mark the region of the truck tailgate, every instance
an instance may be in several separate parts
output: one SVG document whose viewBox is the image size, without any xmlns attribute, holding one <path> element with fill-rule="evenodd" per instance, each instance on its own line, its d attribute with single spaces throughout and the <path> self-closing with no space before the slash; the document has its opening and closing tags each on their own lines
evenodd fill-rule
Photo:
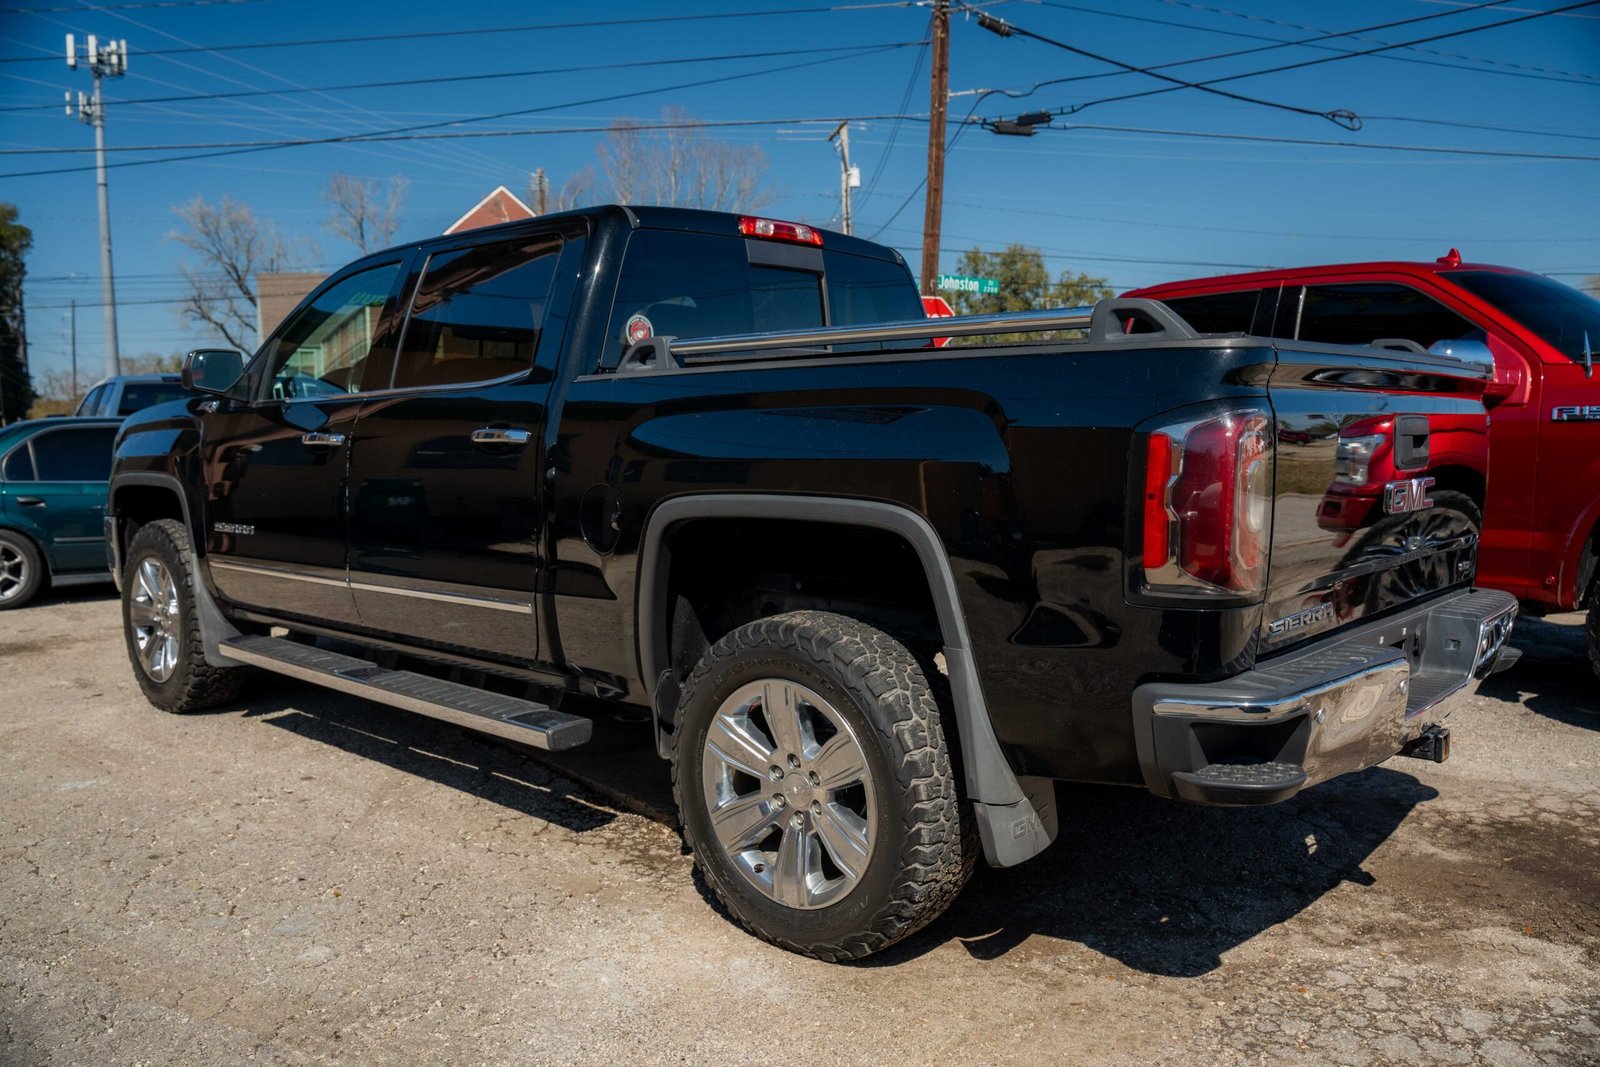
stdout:
<svg viewBox="0 0 1600 1067">
<path fill-rule="evenodd" d="M 1303 344 L 1282 348 L 1269 383 L 1277 456 L 1268 586 L 1257 655 L 1267 657 L 1313 636 L 1465 584 L 1472 579 L 1488 460 L 1487 417 L 1480 400 L 1484 382 L 1480 368 L 1440 357 L 1387 350 L 1356 353 L 1348 349 Z"/>
</svg>

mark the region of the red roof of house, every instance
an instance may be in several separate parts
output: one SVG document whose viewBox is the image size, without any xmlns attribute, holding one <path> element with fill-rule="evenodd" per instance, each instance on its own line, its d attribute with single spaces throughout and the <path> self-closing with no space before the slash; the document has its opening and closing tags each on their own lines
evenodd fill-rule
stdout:
<svg viewBox="0 0 1600 1067">
<path fill-rule="evenodd" d="M 534 217 L 535 212 L 508 190 L 504 185 L 497 187 L 443 232 L 447 234 Z"/>
</svg>

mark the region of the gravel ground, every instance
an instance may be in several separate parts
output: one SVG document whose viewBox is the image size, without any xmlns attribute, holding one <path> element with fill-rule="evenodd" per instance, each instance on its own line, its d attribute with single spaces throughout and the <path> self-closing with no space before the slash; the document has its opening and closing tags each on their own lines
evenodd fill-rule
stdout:
<svg viewBox="0 0 1600 1067">
<path fill-rule="evenodd" d="M 594 747 L 551 762 L 429 720 L 265 675 L 235 707 L 182 718 L 150 709 L 130 676 L 110 592 L 94 588 L 0 614 L 0 1063 L 808 1063 L 1539 1064 L 1600 1064 L 1600 685 L 1588 672 L 1572 616 L 1520 624 L 1524 661 L 1455 706 L 1453 758 L 1441 767 L 1405 759 L 1330 783 L 1270 810 L 1218 811 L 1177 805 L 1128 790 L 1061 787 L 1062 837 L 1048 853 L 1015 870 L 981 872 L 947 916 L 910 941 L 859 966 L 833 966 L 797 958 L 745 936 L 708 901 L 665 811 L 666 777 L 636 716 L 608 718 Z"/>
</svg>

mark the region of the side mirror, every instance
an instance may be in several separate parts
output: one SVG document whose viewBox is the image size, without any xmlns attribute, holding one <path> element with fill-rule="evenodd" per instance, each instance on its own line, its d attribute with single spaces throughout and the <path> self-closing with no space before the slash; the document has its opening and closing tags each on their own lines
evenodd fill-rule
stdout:
<svg viewBox="0 0 1600 1067">
<path fill-rule="evenodd" d="M 242 354 L 237 350 L 197 350 L 189 352 L 185 358 L 182 370 L 182 383 L 185 389 L 221 395 L 227 395 L 243 376 L 244 362 Z"/>
<path fill-rule="evenodd" d="M 1435 342 L 1427 350 L 1428 354 L 1451 359 L 1467 364 L 1481 371 L 1486 379 L 1494 373 L 1495 361 L 1489 345 L 1481 340 L 1470 339 L 1468 340 L 1443 340 Z"/>
</svg>

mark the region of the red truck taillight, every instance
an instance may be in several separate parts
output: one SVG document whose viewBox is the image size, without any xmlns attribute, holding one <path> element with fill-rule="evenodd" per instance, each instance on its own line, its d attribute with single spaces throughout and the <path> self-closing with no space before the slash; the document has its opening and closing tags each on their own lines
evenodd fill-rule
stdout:
<svg viewBox="0 0 1600 1067">
<path fill-rule="evenodd" d="M 1260 410 L 1242 410 L 1201 421 L 1162 428 L 1151 433 L 1147 442 L 1144 486 L 1142 558 L 1147 589 L 1246 594 L 1264 589 L 1271 532 L 1273 461 L 1269 416 Z"/>
</svg>

